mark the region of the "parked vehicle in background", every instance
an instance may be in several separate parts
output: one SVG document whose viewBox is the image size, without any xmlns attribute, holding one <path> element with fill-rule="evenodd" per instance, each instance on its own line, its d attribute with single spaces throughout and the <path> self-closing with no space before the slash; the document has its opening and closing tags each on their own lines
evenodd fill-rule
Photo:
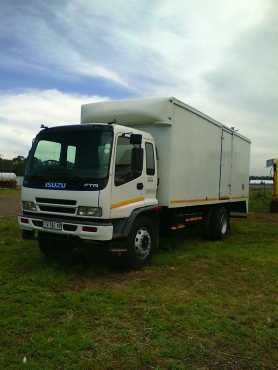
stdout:
<svg viewBox="0 0 278 370">
<path fill-rule="evenodd" d="M 130 265 L 134 267 L 142 266 L 151 258 L 154 248 L 158 246 L 160 231 L 179 229 L 196 222 L 202 223 L 204 235 L 213 240 L 225 238 L 229 233 L 231 216 L 244 216 L 248 211 L 248 195 L 250 143 L 249 139 L 173 97 L 96 103 L 83 105 L 81 109 L 81 125 L 58 126 L 41 130 L 35 139 L 29 154 L 22 190 L 22 213 L 18 219 L 24 238 L 37 238 L 41 249 L 47 256 L 61 250 L 60 238 L 77 238 L 106 245 L 112 252 L 125 255 Z M 68 253 L 66 245 L 62 249 Z"/>
<path fill-rule="evenodd" d="M 270 206 L 270 211 L 273 213 L 278 213 L 278 159 L 270 159 L 266 161 L 266 166 L 268 167 L 272 167 L 273 171 L 273 181 L 272 198 Z"/>
</svg>

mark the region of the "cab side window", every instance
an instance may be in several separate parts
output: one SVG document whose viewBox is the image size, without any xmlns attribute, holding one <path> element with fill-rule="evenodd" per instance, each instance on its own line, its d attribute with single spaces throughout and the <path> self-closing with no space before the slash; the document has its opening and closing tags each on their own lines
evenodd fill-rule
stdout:
<svg viewBox="0 0 278 370">
<path fill-rule="evenodd" d="M 149 175 L 154 175 L 155 173 L 155 164 L 154 149 L 153 144 L 148 142 L 145 144 L 146 158 L 146 174 Z"/>
<path fill-rule="evenodd" d="M 118 138 L 116 151 L 115 170 L 115 185 L 118 186 L 133 180 L 142 174 L 138 172 L 134 173 L 132 169 L 132 160 L 133 152 L 136 146 L 130 143 L 130 137 L 120 136 Z"/>
</svg>

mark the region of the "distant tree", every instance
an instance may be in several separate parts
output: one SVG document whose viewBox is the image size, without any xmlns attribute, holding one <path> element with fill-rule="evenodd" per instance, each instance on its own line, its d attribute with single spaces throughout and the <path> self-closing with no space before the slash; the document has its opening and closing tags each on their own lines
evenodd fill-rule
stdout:
<svg viewBox="0 0 278 370">
<path fill-rule="evenodd" d="M 251 176 L 250 175 L 249 180 L 271 180 L 274 178 L 271 176 Z"/>
<path fill-rule="evenodd" d="M 21 162 L 25 160 L 25 157 L 24 156 L 20 156 L 20 155 L 12 159 L 13 162 Z"/>
<path fill-rule="evenodd" d="M 15 172 L 17 176 L 23 176 L 24 174 L 26 158 L 25 160 L 24 156 L 18 156 L 12 159 L 12 166 L 14 170 L 13 172 Z"/>
<path fill-rule="evenodd" d="M 20 156 L 20 155 L 12 159 L 4 159 L 3 156 L 0 155 L 0 172 L 11 172 L 16 173 L 17 176 L 23 176 L 24 174 L 26 160 L 24 156 Z"/>
</svg>

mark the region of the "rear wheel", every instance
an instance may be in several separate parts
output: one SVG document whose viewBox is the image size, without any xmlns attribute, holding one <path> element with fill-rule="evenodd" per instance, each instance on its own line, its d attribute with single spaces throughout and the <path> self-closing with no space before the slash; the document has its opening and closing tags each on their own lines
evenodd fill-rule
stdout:
<svg viewBox="0 0 278 370">
<path fill-rule="evenodd" d="M 133 225 L 127 241 L 128 247 L 128 252 L 127 257 L 129 266 L 135 268 L 139 268 L 147 264 L 150 260 L 152 256 L 154 250 L 157 245 L 158 241 L 158 229 L 153 221 L 148 217 L 139 217 L 134 223 Z"/>
<path fill-rule="evenodd" d="M 227 237 L 230 233 L 230 220 L 229 213 L 226 208 L 222 207 L 220 208 L 214 208 L 209 211 L 205 219 L 204 226 L 204 233 L 207 238 L 213 240 L 221 240 Z"/>
</svg>

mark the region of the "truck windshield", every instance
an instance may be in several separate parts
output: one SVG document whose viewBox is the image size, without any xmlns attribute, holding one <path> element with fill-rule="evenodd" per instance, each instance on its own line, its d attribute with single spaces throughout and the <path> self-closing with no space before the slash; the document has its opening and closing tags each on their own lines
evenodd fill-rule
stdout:
<svg viewBox="0 0 278 370">
<path fill-rule="evenodd" d="M 69 180 L 80 179 L 103 179 L 107 177 L 110 163 L 110 158 L 113 136 L 112 130 L 91 129 L 67 130 L 60 129 L 54 130 L 50 129 L 40 133 L 35 141 L 32 149 L 30 155 L 26 170 L 25 177 L 30 177 L 34 178 L 38 177 L 43 178 L 52 177 L 50 178 Z"/>
</svg>

